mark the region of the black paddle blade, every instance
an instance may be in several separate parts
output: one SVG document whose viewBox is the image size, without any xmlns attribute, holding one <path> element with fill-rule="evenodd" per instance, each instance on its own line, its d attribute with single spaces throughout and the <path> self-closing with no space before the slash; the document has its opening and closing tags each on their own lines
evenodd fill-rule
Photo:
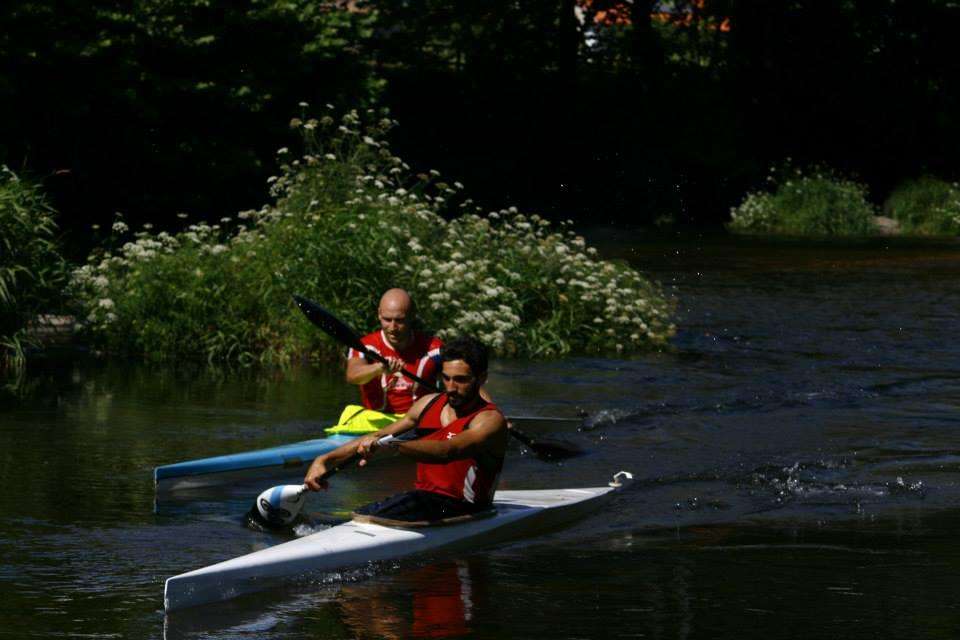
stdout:
<svg viewBox="0 0 960 640">
<path fill-rule="evenodd" d="M 360 336 L 355 333 L 351 328 L 331 313 L 316 303 L 295 294 L 293 297 L 298 306 L 307 318 L 315 325 L 340 343 L 353 348 L 361 352 L 365 352 L 366 348 L 361 342 Z"/>
<path fill-rule="evenodd" d="M 536 455 L 540 458 L 546 460 L 560 460 L 578 456 L 584 453 L 580 448 L 571 443 L 557 440 L 539 439 L 535 439 L 524 433 L 512 425 L 509 430 L 510 434 L 525 445 Z"/>
<path fill-rule="evenodd" d="M 556 440 L 535 440 L 528 447 L 540 458 L 546 460 L 561 460 L 583 455 L 584 451 L 572 443 Z"/>
</svg>

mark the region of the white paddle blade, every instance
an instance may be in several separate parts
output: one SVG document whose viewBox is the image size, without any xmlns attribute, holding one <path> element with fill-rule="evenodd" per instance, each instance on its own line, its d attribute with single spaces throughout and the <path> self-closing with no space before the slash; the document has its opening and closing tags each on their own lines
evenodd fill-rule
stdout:
<svg viewBox="0 0 960 640">
<path fill-rule="evenodd" d="M 262 517 L 271 524 L 285 526 L 291 524 L 297 516 L 302 508 L 307 487 L 303 485 L 280 485 L 267 490 L 260 494 L 257 500 L 257 509 Z"/>
</svg>

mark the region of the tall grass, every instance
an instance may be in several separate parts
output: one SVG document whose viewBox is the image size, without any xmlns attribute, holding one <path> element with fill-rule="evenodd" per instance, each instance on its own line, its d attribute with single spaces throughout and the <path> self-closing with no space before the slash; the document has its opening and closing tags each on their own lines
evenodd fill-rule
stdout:
<svg viewBox="0 0 960 640">
<path fill-rule="evenodd" d="M 22 179 L 4 165 L 0 170 L 0 366 L 23 363 L 26 348 L 30 343 L 26 330 L 27 323 L 39 312 L 59 305 L 59 292 L 65 281 L 65 264 L 60 254 L 56 234 L 57 229 L 54 219 L 54 212 L 37 184 Z"/>
<path fill-rule="evenodd" d="M 891 193 L 884 205 L 884 212 L 899 222 L 901 231 L 906 234 L 929 235 L 960 235 L 960 184 L 948 182 L 931 176 L 925 176 L 918 179 L 905 182 Z"/>
<path fill-rule="evenodd" d="M 131 235 L 122 219 L 113 226 L 117 236 L 127 238 L 116 251 L 98 251 L 74 275 L 73 288 L 91 337 L 110 349 L 163 359 L 198 353 L 210 360 L 285 362 L 302 356 L 325 357 L 341 351 L 295 311 L 290 294 L 299 293 L 320 301 L 358 329 L 368 329 L 375 320 L 375 304 L 382 290 L 395 285 L 409 289 L 418 301 L 423 322 L 444 337 L 460 332 L 474 333 L 502 354 L 555 355 L 584 350 L 633 351 L 663 344 L 675 330 L 670 321 L 671 306 L 658 286 L 624 263 L 604 261 L 565 223 L 557 226 L 536 215 L 525 215 L 513 208 L 482 212 L 464 195 L 462 184 L 444 181 L 436 171 L 416 173 L 390 150 L 387 134 L 397 123 L 371 111 L 364 118 L 352 111 L 337 121 L 329 114 L 317 119 L 295 118 L 290 125 L 302 134 L 305 153 L 296 156 L 280 148 L 281 173 L 270 181 L 274 204 L 211 224 L 195 223 L 174 235 L 145 229 Z"/>
<path fill-rule="evenodd" d="M 731 220 L 727 228 L 736 233 L 812 236 L 862 236 L 876 233 L 874 209 L 867 199 L 867 191 L 864 185 L 838 176 L 828 169 L 816 168 L 806 171 L 788 168 L 780 171 L 772 169 L 768 177 L 770 190 L 749 192 L 741 204 L 731 209 Z"/>
</svg>

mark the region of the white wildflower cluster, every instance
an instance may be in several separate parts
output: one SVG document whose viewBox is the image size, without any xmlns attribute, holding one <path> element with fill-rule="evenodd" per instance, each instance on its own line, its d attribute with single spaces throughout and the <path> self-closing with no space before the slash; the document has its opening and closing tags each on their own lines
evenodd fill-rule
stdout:
<svg viewBox="0 0 960 640">
<path fill-rule="evenodd" d="M 92 253 L 85 264 L 74 270 L 71 276 L 70 290 L 74 296 L 86 309 L 86 324 L 89 329 L 106 331 L 119 317 L 112 297 L 119 299 L 125 294 L 135 297 L 136 293 L 127 291 L 130 279 L 144 275 L 144 270 L 157 265 L 157 260 L 166 257 L 171 267 L 185 253 L 213 256 L 229 252 L 231 243 L 247 241 L 254 231 L 246 227 L 238 227 L 232 237 L 221 224 L 198 223 L 189 225 L 181 233 L 173 234 L 166 231 L 152 232 L 153 225 L 147 224 L 130 239 L 129 226 L 118 218 L 112 225 L 114 250 L 105 249 Z M 221 223 L 225 225 L 231 222 L 231 218 L 222 218 Z M 242 212 L 238 217 L 252 217 L 249 212 Z M 177 217 L 186 218 L 184 213 Z"/>
<path fill-rule="evenodd" d="M 500 351 L 511 351 L 517 348 L 510 343 L 518 338 L 521 330 L 520 299 L 509 283 L 519 278 L 504 277 L 504 269 L 495 259 L 477 253 L 474 239 L 460 235 L 456 225 L 444 223 L 440 218 L 441 236 L 431 250 L 413 254 L 405 270 L 409 276 L 409 281 L 418 298 L 427 298 L 429 310 L 424 313 L 435 320 L 431 323 L 438 326 L 441 337 L 449 338 L 456 334 L 463 333 L 474 335 L 489 346 Z"/>
<path fill-rule="evenodd" d="M 740 231 L 765 231 L 774 227 L 777 221 L 777 212 L 771 194 L 764 192 L 752 192 L 747 194 L 742 203 L 730 210 L 731 217 L 730 228 Z"/>
<path fill-rule="evenodd" d="M 410 288 L 420 302 L 422 316 L 444 338 L 460 333 L 472 334 L 502 353 L 529 352 L 532 342 L 536 353 L 561 353 L 587 346 L 623 349 L 663 343 L 676 329 L 669 321 L 669 307 L 660 289 L 630 267 L 600 260 L 593 249 L 565 223 L 558 228 L 540 216 L 522 214 L 514 207 L 484 214 L 463 195 L 464 185 L 457 181 L 445 181 L 436 169 L 411 176 L 408 166 L 390 151 L 385 135 L 396 123 L 387 118 L 365 127 L 351 111 L 323 142 L 311 132 L 307 136 L 308 152 L 319 158 L 328 153 L 339 159 L 306 170 L 289 166 L 274 185 L 282 186 L 282 201 L 304 211 L 306 201 L 350 208 L 341 221 L 351 238 L 364 237 L 364 253 L 373 253 L 396 265 L 401 277 L 393 276 L 393 282 Z M 359 171 L 344 173 L 342 158 L 352 158 Z M 330 202 L 330 195 L 343 192 L 344 201 Z M 448 222 L 445 216 L 457 211 L 459 215 Z"/>
<path fill-rule="evenodd" d="M 115 311 L 115 303 L 109 296 L 110 278 L 105 274 L 108 270 L 110 263 L 109 258 L 98 264 L 86 264 L 73 271 L 71 285 L 74 290 L 86 294 L 78 296 L 86 303 L 86 322 L 90 325 L 102 328 L 114 322 L 117 318 Z"/>
</svg>

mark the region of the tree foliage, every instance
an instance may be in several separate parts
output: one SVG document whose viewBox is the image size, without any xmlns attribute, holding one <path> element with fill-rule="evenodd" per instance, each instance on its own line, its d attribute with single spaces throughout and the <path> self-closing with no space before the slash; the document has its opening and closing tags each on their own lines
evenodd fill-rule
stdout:
<svg viewBox="0 0 960 640">
<path fill-rule="evenodd" d="M 301 101 L 353 108 L 384 101 L 406 125 L 396 142 L 407 158 L 457 174 L 485 202 L 511 201 L 543 213 L 619 222 L 652 220 L 665 214 L 682 221 L 718 221 L 771 164 L 790 156 L 801 162 L 822 162 L 861 176 L 880 199 L 906 176 L 929 174 L 953 180 L 960 166 L 959 5 L 951 0 L 784 0 L 543 0 L 466 3 L 449 0 L 239 0 L 103 0 L 96 2 L 33 0 L 0 5 L 0 160 L 54 175 L 48 185 L 60 209 L 71 212 L 68 229 L 121 210 L 133 219 L 151 219 L 185 210 L 211 218 L 262 202 L 261 180 L 271 173 L 272 154 L 291 110 Z"/>
<path fill-rule="evenodd" d="M 345 10 L 337 4 L 290 0 L 147 0 L 95 2 L 37 0 L 1 5 L 0 18 L 5 26 L 0 41 L 0 149 L 10 162 L 24 163 L 46 172 L 57 172 L 48 185 L 89 219 L 107 218 L 118 210 L 146 219 L 160 213 L 171 216 L 188 203 L 203 213 L 261 197 L 264 162 L 283 134 L 288 113 L 303 99 L 322 94 L 326 101 L 355 105 L 374 99 L 381 86 L 362 49 L 377 14 Z"/>
</svg>

